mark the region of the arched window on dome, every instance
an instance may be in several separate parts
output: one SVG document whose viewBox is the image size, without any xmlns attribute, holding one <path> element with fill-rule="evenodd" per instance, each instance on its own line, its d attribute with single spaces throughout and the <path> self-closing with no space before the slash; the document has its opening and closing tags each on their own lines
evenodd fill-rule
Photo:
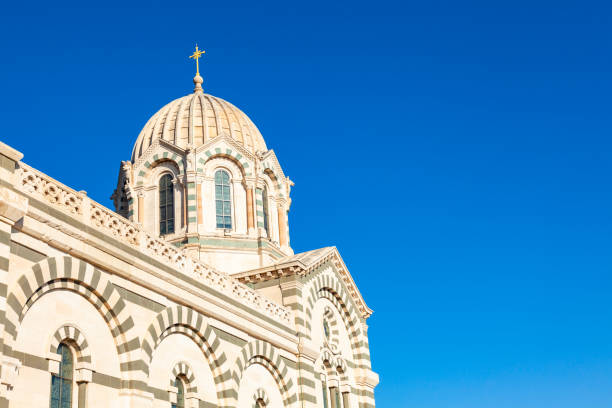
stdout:
<svg viewBox="0 0 612 408">
<path fill-rule="evenodd" d="M 161 177 L 159 184 L 159 188 L 160 228 L 160 235 L 164 235 L 174 233 L 175 229 L 174 220 L 174 187 L 171 174 L 166 174 Z"/>
<path fill-rule="evenodd" d="M 226 170 L 218 170 L 215 174 L 215 194 L 216 216 L 216 227 L 222 229 L 232 229 L 231 204 L 230 177 Z"/>
<path fill-rule="evenodd" d="M 73 354 L 69 347 L 61 342 L 57 349 L 57 353 L 61 356 L 58 373 L 52 375 L 51 381 L 50 408 L 72 408 L 73 368 Z"/>
<path fill-rule="evenodd" d="M 270 238 L 272 237 L 270 235 L 269 222 L 268 197 L 267 190 L 266 186 L 264 186 L 262 194 L 263 217 L 264 227 L 264 228 L 269 239 Z"/>
<path fill-rule="evenodd" d="M 171 404 L 172 408 L 185 408 L 185 386 L 183 380 L 180 376 L 177 376 L 174 381 L 174 385 L 177 389 L 177 398 L 176 403 Z"/>
</svg>

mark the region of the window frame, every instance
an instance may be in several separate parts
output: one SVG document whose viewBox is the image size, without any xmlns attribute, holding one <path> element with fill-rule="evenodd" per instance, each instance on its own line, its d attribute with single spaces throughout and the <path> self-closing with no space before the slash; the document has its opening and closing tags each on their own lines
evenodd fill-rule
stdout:
<svg viewBox="0 0 612 408">
<path fill-rule="evenodd" d="M 52 372 L 49 402 L 49 408 L 71 408 L 73 404 L 74 383 L 75 379 L 75 369 L 74 365 L 75 359 L 75 355 L 71 347 L 66 342 L 61 342 L 57 348 L 57 354 L 61 355 L 61 357 L 57 374 L 53 373 Z M 66 363 L 64 357 L 68 357 L 70 363 L 69 376 L 65 376 L 64 369 Z M 55 389 L 58 389 L 58 399 L 53 399 Z M 64 390 L 69 392 L 67 392 L 67 400 L 64 400 L 63 396 L 65 395 Z M 68 385 L 68 389 L 66 390 L 64 386 L 65 382 Z"/>
<path fill-rule="evenodd" d="M 217 168 L 214 172 L 213 178 L 214 188 L 215 228 L 221 230 L 232 231 L 234 227 L 233 206 L 233 192 L 232 173 L 228 170 L 224 168 Z M 222 178 L 218 185 L 217 174 L 223 174 L 227 175 L 227 186 Z M 228 199 L 224 198 L 224 188 L 227 187 Z M 221 187 L 221 197 L 219 198 L 218 186 Z M 222 223 L 219 223 L 219 217 L 222 217 Z M 219 210 L 219 202 L 221 202 L 221 210 Z M 229 224 L 227 223 L 227 219 L 229 219 Z"/>
<path fill-rule="evenodd" d="M 174 189 L 174 182 L 175 178 L 173 173 L 165 171 L 160 176 L 157 183 L 157 212 L 159 217 L 158 221 L 159 235 L 162 236 L 171 235 L 176 233 L 176 195 Z M 170 192 L 171 196 L 170 203 L 165 195 L 163 207 L 162 206 L 162 181 L 169 180 L 168 184 L 165 185 L 165 193 Z M 172 230 L 169 232 L 168 223 L 171 222 Z M 170 214 L 172 218 L 168 218 L 168 207 L 170 207 Z M 165 217 L 162 216 L 162 208 L 164 213 Z"/>
<path fill-rule="evenodd" d="M 186 387 L 187 383 L 181 374 L 175 377 L 174 386 L 177 390 L 176 397 L 176 402 L 171 404 L 171 408 L 185 408 L 185 401 Z"/>
<path fill-rule="evenodd" d="M 268 196 L 267 185 L 264 184 L 262 191 L 262 208 L 263 214 L 264 228 L 266 232 L 268 238 L 271 239 L 270 223 L 269 204 L 268 200 L 269 200 Z"/>
</svg>

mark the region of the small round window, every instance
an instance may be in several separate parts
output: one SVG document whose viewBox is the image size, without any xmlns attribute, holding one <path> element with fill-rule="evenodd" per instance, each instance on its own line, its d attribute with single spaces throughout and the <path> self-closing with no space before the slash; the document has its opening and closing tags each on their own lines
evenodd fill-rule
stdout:
<svg viewBox="0 0 612 408">
<path fill-rule="evenodd" d="M 330 330 L 329 325 L 327 319 L 323 320 L 323 326 L 324 334 L 326 339 L 329 340 L 330 336 Z"/>
</svg>

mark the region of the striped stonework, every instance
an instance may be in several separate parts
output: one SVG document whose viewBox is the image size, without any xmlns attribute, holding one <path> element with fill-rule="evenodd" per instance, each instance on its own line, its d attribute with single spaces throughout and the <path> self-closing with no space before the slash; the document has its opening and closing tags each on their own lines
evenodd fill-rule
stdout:
<svg viewBox="0 0 612 408">
<path fill-rule="evenodd" d="M 275 170 L 267 160 L 262 163 L 262 170 L 269 175 L 270 179 L 275 183 L 274 186 L 279 198 L 284 198 L 283 187 L 280 181 L 283 178 L 280 178 Z"/>
<path fill-rule="evenodd" d="M 330 347 L 334 350 L 336 350 L 338 346 L 339 340 L 339 327 L 335 315 L 329 306 L 326 306 L 324 310 L 324 318 L 328 322 L 330 330 L 330 334 L 328 342 Z"/>
<path fill-rule="evenodd" d="M 293 379 L 292 379 L 288 368 L 281 358 L 274 346 L 262 340 L 255 340 L 248 343 L 243 347 L 236 360 L 231 377 L 232 400 L 230 406 L 234 407 L 237 406 L 238 391 L 241 379 L 244 372 L 248 367 L 254 364 L 258 364 L 266 368 L 276 381 L 283 398 L 283 406 L 286 408 L 296 407 L 298 402 Z"/>
<path fill-rule="evenodd" d="M 336 358 L 333 353 L 329 350 L 327 349 L 323 349 L 321 353 L 320 359 L 324 366 L 328 369 L 330 369 L 335 368 L 336 364 Z"/>
<path fill-rule="evenodd" d="M 173 369 L 169 380 L 170 386 L 174 386 L 175 379 L 180 376 L 184 379 L 187 385 L 187 392 L 197 392 L 197 387 L 195 384 L 195 377 L 191 368 L 187 362 L 182 361 L 177 363 L 176 363 Z"/>
<path fill-rule="evenodd" d="M 36 301 L 50 291 L 65 290 L 79 294 L 92 304 L 106 322 L 113 337 L 120 364 L 121 378 L 121 388 L 128 390 L 145 391 L 145 386 L 140 365 L 136 359 L 140 344 L 134 328 L 134 323 L 126 308 L 126 304 L 111 282 L 106 278 L 104 272 L 81 260 L 69 256 L 47 258 L 36 264 L 17 278 L 16 283 L 8 290 L 5 332 L 5 347 L 10 352 L 14 351 L 14 346 L 22 320 L 29 309 Z"/>
<path fill-rule="evenodd" d="M 258 228 L 265 228 L 264 219 L 263 195 L 263 189 L 259 188 L 256 188 L 256 224 Z"/>
<path fill-rule="evenodd" d="M 55 332 L 51 339 L 49 350 L 52 353 L 56 353 L 60 343 L 68 341 L 70 343 L 77 349 L 77 361 L 80 363 L 91 363 L 92 360 L 88 343 L 83 334 L 75 327 L 71 325 L 64 325 Z"/>
<path fill-rule="evenodd" d="M 293 276 L 286 281 L 281 283 L 282 296 L 284 305 L 293 311 L 295 326 L 299 337 L 302 336 L 306 331 L 304 315 L 303 296 L 303 283 L 299 280 L 297 276 Z"/>
<path fill-rule="evenodd" d="M 312 326 L 312 311 L 317 300 L 324 298 L 328 299 L 335 306 L 345 325 L 351 342 L 354 363 L 359 367 L 364 368 L 370 368 L 370 361 L 369 350 L 364 347 L 363 333 L 361 327 L 361 320 L 353 301 L 345 289 L 343 284 L 339 281 L 337 275 L 331 270 L 334 268 L 327 264 L 328 268 L 324 269 L 322 265 L 323 272 L 313 274 L 308 281 L 306 293 L 307 298 L 306 305 L 306 326 L 309 333 Z"/>
<path fill-rule="evenodd" d="M 189 225 L 189 231 L 193 230 L 198 221 L 197 214 L 197 202 L 196 183 L 191 181 L 187 183 L 187 221 Z"/>
<path fill-rule="evenodd" d="M 220 341 L 215 334 L 212 327 L 208 325 L 207 320 L 203 315 L 189 308 L 177 305 L 165 309 L 157 315 L 146 331 L 142 341 L 141 354 L 144 369 L 148 377 L 150 363 L 152 359 L 154 351 L 164 338 L 172 334 L 179 333 L 191 338 L 202 351 L 208 362 L 214 377 L 218 403 L 218 407 L 230 407 L 229 403 L 234 392 L 231 388 L 230 373 L 227 367 L 227 358 L 220 348 Z"/>
<path fill-rule="evenodd" d="M 248 177 L 252 176 L 252 174 L 248 160 L 240 153 L 230 148 L 224 147 L 216 147 L 208 150 L 204 153 L 205 157 L 198 160 L 198 164 L 197 171 L 199 174 L 203 174 L 205 164 L 211 159 L 217 157 L 225 157 L 230 159 L 235 162 L 243 173 L 243 177 Z"/>
<path fill-rule="evenodd" d="M 0 328 L 1 332 L 4 332 L 6 309 L 7 283 L 9 264 L 11 233 L 11 225 L 4 222 L 0 221 Z M 7 390 L 5 384 L 1 384 L 0 393 L 0 407 L 7 407 L 8 405 L 7 395 L 6 394 Z M 3 336 L 0 336 L 0 359 L 4 360 L 4 356 L 8 353 L 5 349 Z M 6 378 L 8 373 L 0 371 L 0 378 Z M 8 370 L 4 367 L 0 367 L 0 370 Z"/>
<path fill-rule="evenodd" d="M 179 176 L 184 175 L 184 161 L 180 156 L 175 153 L 167 152 L 167 151 L 160 154 L 156 154 L 149 160 L 145 161 L 143 165 L 145 169 L 139 171 L 136 176 L 136 186 L 144 186 L 144 179 L 147 173 L 161 161 L 170 161 L 174 163 L 177 167 L 179 172 Z"/>
<path fill-rule="evenodd" d="M 304 310 L 302 299 L 302 293 L 303 283 L 295 276 L 288 281 L 281 283 L 282 296 L 284 305 L 293 311 L 296 330 L 299 336 L 303 338 L 306 331 L 305 327 Z M 314 380 L 313 360 L 305 355 L 301 354 L 298 358 L 298 365 L 297 371 L 299 400 L 303 407 L 314 407 L 316 403 L 316 390 Z"/>
<path fill-rule="evenodd" d="M 348 381 L 347 373 L 348 371 L 348 365 L 344 359 L 340 356 L 336 356 L 335 366 L 338 373 L 340 374 L 341 380 L 346 381 Z"/>
<path fill-rule="evenodd" d="M 269 407 L 270 403 L 269 399 L 264 389 L 262 388 L 258 388 L 255 392 L 253 396 L 253 408 L 256 408 Z"/>
<path fill-rule="evenodd" d="M 348 294 L 344 286 L 339 280 L 332 265 L 325 263 L 318 269 L 323 272 L 313 273 L 305 285 L 307 294 L 306 311 L 306 325 L 309 332 L 312 325 L 312 311 L 317 300 L 324 298 L 329 300 L 336 308 L 347 330 L 353 353 L 353 363 L 355 367 L 369 371 L 371 367 L 369 349 L 366 335 L 362 328 L 362 321 L 352 299 Z M 374 407 L 374 397 L 372 388 L 366 385 L 357 385 L 355 394 L 358 400 L 360 408 Z"/>
</svg>

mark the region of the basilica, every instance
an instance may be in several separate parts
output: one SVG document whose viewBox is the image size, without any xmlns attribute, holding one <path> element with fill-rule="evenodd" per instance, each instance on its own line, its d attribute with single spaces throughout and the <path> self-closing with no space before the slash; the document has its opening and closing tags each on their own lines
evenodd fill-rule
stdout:
<svg viewBox="0 0 612 408">
<path fill-rule="evenodd" d="M 275 154 L 248 116 L 229 102 L 204 92 L 198 65 L 193 92 L 168 103 L 151 116 L 135 141 L 130 159 L 120 163 L 112 210 L 26 164 L 17 146 L 0 145 L 0 408 L 211 408 L 215 407 L 366 408 L 375 407 L 374 390 L 379 380 L 371 365 L 366 322 L 371 313 L 335 246 L 295 254 L 291 247 L 288 218 L 293 183 L 285 174 Z M 193 57 L 197 63 L 202 52 L 196 48 Z"/>
</svg>

